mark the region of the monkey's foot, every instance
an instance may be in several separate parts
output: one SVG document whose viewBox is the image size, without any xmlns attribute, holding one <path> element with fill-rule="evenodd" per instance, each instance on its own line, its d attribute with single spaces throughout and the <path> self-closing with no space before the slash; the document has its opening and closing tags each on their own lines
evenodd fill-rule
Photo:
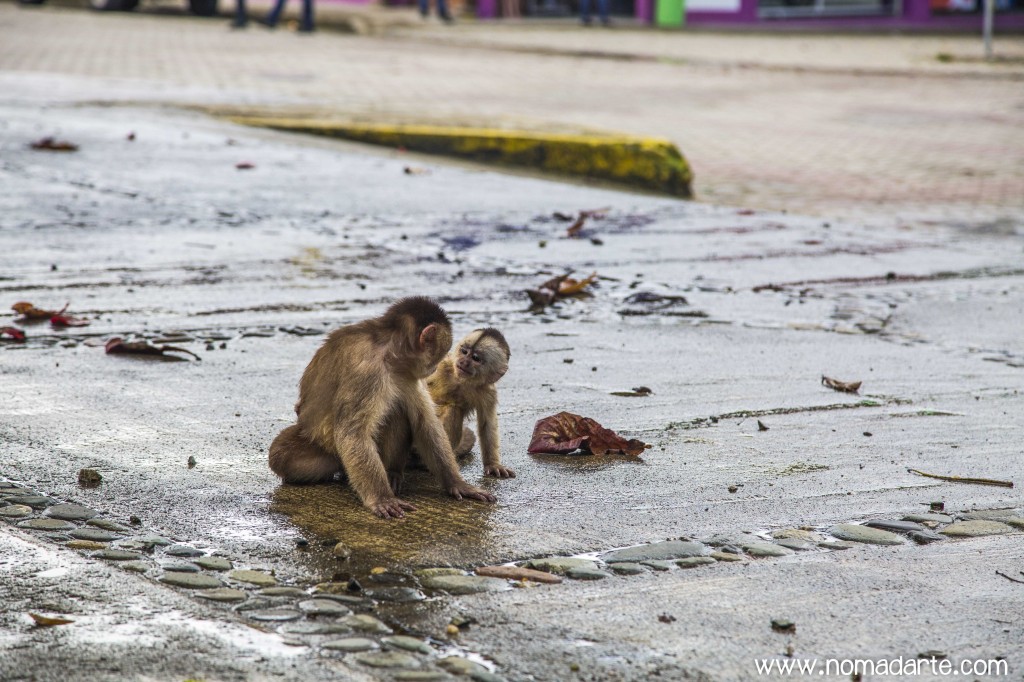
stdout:
<svg viewBox="0 0 1024 682">
<path fill-rule="evenodd" d="M 453 497 L 459 500 L 466 498 L 492 503 L 496 502 L 496 497 L 490 493 L 470 485 L 463 480 L 448 487 L 448 493 Z"/>
<path fill-rule="evenodd" d="M 498 465 L 486 465 L 484 468 L 484 475 L 486 476 L 498 478 L 515 478 L 516 475 L 512 469 Z"/>
<path fill-rule="evenodd" d="M 396 497 L 394 497 L 366 505 L 378 516 L 385 519 L 403 518 L 406 511 L 416 511 L 416 506 L 410 503 L 404 501 Z"/>
</svg>

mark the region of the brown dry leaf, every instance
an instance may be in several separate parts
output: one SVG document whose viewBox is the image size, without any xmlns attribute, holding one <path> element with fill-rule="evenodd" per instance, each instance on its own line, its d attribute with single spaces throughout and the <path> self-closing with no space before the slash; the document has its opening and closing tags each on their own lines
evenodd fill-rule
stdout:
<svg viewBox="0 0 1024 682">
<path fill-rule="evenodd" d="M 184 353 L 193 357 L 198 361 L 202 359 L 199 356 L 183 348 L 167 345 L 159 346 L 153 345 L 145 341 L 137 341 L 127 342 L 119 337 L 113 337 L 105 344 L 105 350 L 107 354 L 135 354 L 165 356 L 166 353 L 173 352 Z"/>
<path fill-rule="evenodd" d="M 567 228 L 567 236 L 570 238 L 578 237 L 583 228 L 586 221 L 587 217 L 584 213 L 581 213 L 578 218 L 574 221 L 572 225 Z"/>
<path fill-rule="evenodd" d="M 568 454 L 578 450 L 588 451 L 593 454 L 622 454 L 637 456 L 650 446 L 636 439 L 626 440 L 611 430 L 604 427 L 594 420 L 564 411 L 537 421 L 528 450 L 530 454 Z"/>
<path fill-rule="evenodd" d="M 646 397 L 652 394 L 653 392 L 649 387 L 643 386 L 635 387 L 628 391 L 617 391 L 611 392 L 611 395 L 622 397 Z"/>
<path fill-rule="evenodd" d="M 35 141 L 30 144 L 31 148 L 37 150 L 68 152 L 73 152 L 78 150 L 78 146 L 67 141 L 60 141 L 53 137 L 48 136 Z"/>
<path fill-rule="evenodd" d="M 562 297 L 574 295 L 582 293 L 588 286 L 597 281 L 597 273 L 595 272 L 586 278 L 581 280 L 565 277 L 558 286 L 557 294 Z"/>
<path fill-rule="evenodd" d="M 248 170 L 255 169 L 255 164 L 247 161 L 242 161 L 244 162 L 239 162 L 235 164 L 235 168 L 239 170 Z"/>
<path fill-rule="evenodd" d="M 37 626 L 46 627 L 69 624 L 73 623 L 75 621 L 59 617 L 50 617 L 30 612 L 28 614 L 33 620 Z"/>
<path fill-rule="evenodd" d="M 68 309 L 68 304 L 58 311 L 53 311 L 37 308 L 30 302 L 21 301 L 14 304 L 11 308 L 26 320 L 41 320 L 52 319 L 53 317 L 62 315 Z"/>
<path fill-rule="evenodd" d="M 822 375 L 821 379 L 821 383 L 825 386 L 837 391 L 856 394 L 861 386 L 863 381 L 849 382 L 844 382 Z"/>
</svg>

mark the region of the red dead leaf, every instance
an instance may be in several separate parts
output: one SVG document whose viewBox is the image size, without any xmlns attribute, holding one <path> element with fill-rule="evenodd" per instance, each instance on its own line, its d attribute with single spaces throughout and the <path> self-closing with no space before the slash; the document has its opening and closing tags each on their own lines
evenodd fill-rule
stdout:
<svg viewBox="0 0 1024 682">
<path fill-rule="evenodd" d="M 22 301 L 16 303 L 11 307 L 14 311 L 22 315 L 23 319 L 35 321 L 50 319 L 56 316 L 62 315 L 68 308 L 68 304 L 58 311 L 54 311 L 37 308 L 31 303 Z"/>
<path fill-rule="evenodd" d="M 595 454 L 624 454 L 637 456 L 650 446 L 636 439 L 627 440 L 592 419 L 566 412 L 560 413 L 537 421 L 528 451 L 532 454 L 568 454 L 580 449 Z"/>
<path fill-rule="evenodd" d="M 78 146 L 72 143 L 65 141 L 59 141 L 52 137 L 44 137 L 30 144 L 31 148 L 37 150 L 68 152 L 73 152 L 78 150 Z"/>
<path fill-rule="evenodd" d="M 119 337 L 113 337 L 105 344 L 105 352 L 108 354 L 133 354 L 163 356 L 167 353 L 172 352 L 184 353 L 193 357 L 198 361 L 202 359 L 192 352 L 182 348 L 167 345 L 157 346 L 150 344 L 146 341 L 139 341 L 127 342 Z"/>
<path fill-rule="evenodd" d="M 857 394 L 863 381 L 849 382 L 844 382 L 823 375 L 820 382 L 825 386 L 837 391 Z"/>
<path fill-rule="evenodd" d="M 89 321 L 81 318 L 76 318 L 69 315 L 61 314 L 57 314 L 51 317 L 50 322 L 52 326 L 57 328 L 70 327 L 76 327 L 87 326 L 91 323 Z"/>
<path fill-rule="evenodd" d="M 582 280 L 576 280 L 572 278 L 566 278 L 559 284 L 557 292 L 559 297 L 569 296 L 581 293 L 591 284 L 595 282 L 597 278 L 597 273 L 595 272 L 588 277 Z"/>
<path fill-rule="evenodd" d="M 15 341 L 24 341 L 26 338 L 25 334 L 22 330 L 9 326 L 0 327 L 0 337 L 8 336 Z"/>
<path fill-rule="evenodd" d="M 570 238 L 578 237 L 584 226 L 587 216 L 582 212 L 572 225 L 567 228 L 567 236 Z"/>
</svg>

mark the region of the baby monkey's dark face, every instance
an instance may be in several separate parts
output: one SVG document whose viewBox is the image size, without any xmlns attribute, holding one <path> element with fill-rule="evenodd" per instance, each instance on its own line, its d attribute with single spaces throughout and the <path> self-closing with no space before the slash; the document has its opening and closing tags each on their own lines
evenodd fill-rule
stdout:
<svg viewBox="0 0 1024 682">
<path fill-rule="evenodd" d="M 454 365 L 459 378 L 482 383 L 494 383 L 507 372 L 510 353 L 504 338 L 496 329 L 474 330 L 458 344 L 455 350 Z"/>
</svg>

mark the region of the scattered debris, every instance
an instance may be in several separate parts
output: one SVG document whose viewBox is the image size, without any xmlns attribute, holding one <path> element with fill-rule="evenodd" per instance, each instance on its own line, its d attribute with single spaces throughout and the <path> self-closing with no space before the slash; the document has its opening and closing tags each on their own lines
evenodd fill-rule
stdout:
<svg viewBox="0 0 1024 682">
<path fill-rule="evenodd" d="M 237 170 L 246 170 L 255 169 L 255 164 L 251 162 L 243 161 L 244 162 L 239 162 L 234 165 Z"/>
<path fill-rule="evenodd" d="M 579 450 L 599 455 L 610 454 L 622 454 L 637 456 L 651 446 L 636 439 L 627 440 L 591 419 L 563 411 L 554 415 L 537 421 L 528 450 L 532 454 L 568 454 Z"/>
<path fill-rule="evenodd" d="M 1006 578 L 1006 579 L 1016 583 L 1024 584 L 1024 580 L 1018 579 L 997 570 L 995 573 L 1000 576 Z M 1024 572 L 1021 573 L 1024 575 Z"/>
<path fill-rule="evenodd" d="M 26 335 L 22 330 L 9 326 L 0 327 L 0 338 L 6 336 L 15 341 L 26 341 Z"/>
<path fill-rule="evenodd" d="M 58 328 L 69 327 L 80 327 L 89 325 L 90 321 L 64 314 L 57 314 L 50 318 L 51 326 Z"/>
<path fill-rule="evenodd" d="M 796 630 L 796 624 L 788 619 L 771 619 L 771 627 L 773 631 L 788 634 L 795 634 Z"/>
<path fill-rule="evenodd" d="M 841 381 L 822 375 L 821 379 L 821 383 L 825 386 L 839 392 L 843 392 L 857 394 L 862 384 L 862 381 L 848 382 Z"/>
<path fill-rule="evenodd" d="M 78 150 L 79 146 L 67 141 L 60 141 L 51 136 L 47 136 L 31 143 L 30 147 L 35 150 L 53 151 L 62 152 L 73 152 Z"/>
<path fill-rule="evenodd" d="M 944 511 L 944 502 L 940 501 L 935 502 L 930 502 L 929 507 L 931 511 Z"/>
<path fill-rule="evenodd" d="M 557 211 L 552 214 L 552 217 L 556 220 L 566 222 L 573 221 L 574 217 L 570 214 L 568 214 L 561 212 Z"/>
<path fill-rule="evenodd" d="M 628 391 L 615 391 L 610 394 L 614 396 L 625 397 L 644 397 L 652 395 L 653 391 L 649 388 L 645 386 L 638 386 L 640 387 L 635 387 Z"/>
<path fill-rule="evenodd" d="M 195 467 L 197 463 L 195 457 L 190 455 L 188 458 L 187 463 L 187 467 L 188 469 L 192 469 Z"/>
<path fill-rule="evenodd" d="M 26 321 L 39 321 L 51 319 L 56 316 L 61 315 L 67 310 L 69 304 L 66 304 L 63 308 L 58 311 L 54 311 L 37 308 L 31 302 L 20 301 L 11 306 L 14 311 L 22 316 L 21 320 Z"/>
<path fill-rule="evenodd" d="M 662 623 L 669 624 L 676 621 L 676 618 L 670 614 L 666 613 L 663 613 L 658 616 L 658 621 Z"/>
<path fill-rule="evenodd" d="M 769 427 L 765 425 L 762 421 L 758 420 L 757 421 L 758 431 L 768 431 Z"/>
<path fill-rule="evenodd" d="M 176 352 L 183 353 L 191 356 L 198 361 L 202 358 L 188 350 L 179 347 L 167 345 L 158 346 L 150 344 L 148 341 L 125 341 L 119 337 L 113 337 L 105 345 L 105 352 L 108 354 L 130 354 L 153 355 L 169 357 L 174 356 L 166 356 L 165 353 Z"/>
<path fill-rule="evenodd" d="M 30 612 L 28 614 L 33 620 L 36 626 L 42 627 L 46 627 L 70 624 L 74 622 L 74 621 L 65 618 L 57 617 L 49 617 Z"/>
<path fill-rule="evenodd" d="M 642 291 L 630 295 L 625 300 L 626 307 L 619 310 L 618 315 L 626 316 L 667 315 L 671 316 L 703 318 L 708 317 L 707 313 L 697 310 L 682 310 L 678 309 L 689 306 L 688 301 L 683 295 L 664 294 L 648 291 Z"/>
<path fill-rule="evenodd" d="M 324 333 L 324 331 L 319 329 L 309 328 L 296 325 L 291 326 L 279 327 L 279 331 L 290 334 L 300 336 L 309 336 L 320 335 Z"/>
<path fill-rule="evenodd" d="M 542 284 L 538 288 L 526 290 L 534 309 L 542 309 L 562 298 L 579 295 L 585 292 L 586 288 L 597 280 L 597 272 L 581 280 L 571 278 L 568 273 L 550 279 Z"/>
<path fill-rule="evenodd" d="M 135 141 L 136 137 L 136 134 L 133 130 L 131 133 L 130 131 L 126 137 L 127 141 Z"/>
<path fill-rule="evenodd" d="M 1005 481 L 992 479 L 952 476 L 947 476 L 931 474 L 912 468 L 907 468 L 908 472 L 914 473 L 926 477 L 951 482 L 956 482 L 970 484 L 986 485 L 1002 487 L 1013 488 L 1015 484 L 1011 481 Z M 936 509 L 933 502 L 932 509 Z M 942 509 L 941 505 L 938 509 Z"/>
<path fill-rule="evenodd" d="M 573 238 L 579 237 L 586 221 L 587 217 L 584 213 L 581 213 L 578 218 L 574 221 L 572 225 L 567 228 L 567 237 Z"/>
<path fill-rule="evenodd" d="M 403 167 L 403 173 L 407 175 L 428 175 L 432 172 L 428 169 L 420 167 L 408 166 Z"/>
<path fill-rule="evenodd" d="M 936 650 L 930 650 L 919 653 L 917 657 L 920 659 L 945 660 L 948 657 L 946 653 L 942 651 Z"/>
<path fill-rule="evenodd" d="M 82 468 L 78 474 L 78 481 L 79 485 L 85 488 L 94 488 L 99 486 L 102 481 L 102 476 L 96 470 L 88 468 Z"/>
<path fill-rule="evenodd" d="M 738 492 L 738 486 L 736 485 L 732 485 L 728 486 L 728 492 L 730 493 L 734 493 Z"/>
</svg>

